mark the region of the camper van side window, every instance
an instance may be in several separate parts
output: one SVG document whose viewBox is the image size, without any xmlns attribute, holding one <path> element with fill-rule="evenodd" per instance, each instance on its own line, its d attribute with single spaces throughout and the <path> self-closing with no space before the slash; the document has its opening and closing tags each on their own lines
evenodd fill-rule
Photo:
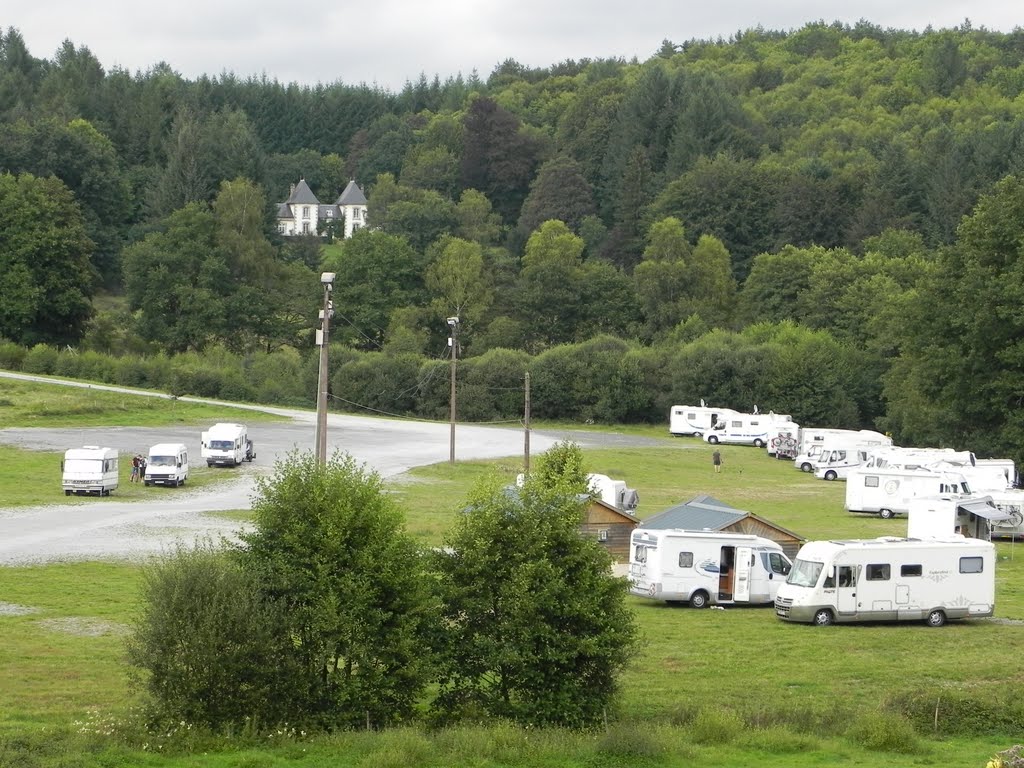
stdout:
<svg viewBox="0 0 1024 768">
<path fill-rule="evenodd" d="M 960 573 L 983 573 L 983 559 L 980 557 L 960 557 Z"/>
<path fill-rule="evenodd" d="M 693 552 L 680 552 L 678 561 L 679 567 L 684 568 L 691 568 L 693 565 Z"/>
<path fill-rule="evenodd" d="M 767 558 L 769 565 L 765 568 L 773 573 L 784 575 L 788 575 L 791 569 L 791 565 L 784 557 L 777 553 L 768 553 Z"/>
<path fill-rule="evenodd" d="M 901 569 L 900 573 L 901 577 L 921 577 L 923 572 L 922 565 L 918 564 L 906 565 L 901 565 Z"/>
<path fill-rule="evenodd" d="M 864 483 L 866 487 L 879 487 L 879 478 L 876 476 L 866 476 Z"/>
<path fill-rule="evenodd" d="M 889 580 L 890 576 L 890 564 L 868 564 L 866 567 L 866 577 L 868 581 L 881 580 Z"/>
</svg>

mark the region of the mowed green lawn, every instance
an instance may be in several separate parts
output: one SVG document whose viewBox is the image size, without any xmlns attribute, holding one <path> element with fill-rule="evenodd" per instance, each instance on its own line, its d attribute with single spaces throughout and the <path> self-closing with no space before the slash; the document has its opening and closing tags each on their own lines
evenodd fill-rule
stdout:
<svg viewBox="0 0 1024 768">
<path fill-rule="evenodd" d="M 500 725 L 430 734 L 411 728 L 383 734 L 344 734 L 312 740 L 285 737 L 269 743 L 199 742 L 157 736 L 146 742 L 105 736 L 110 722 L 123 720 L 138 699 L 123 658 L 123 641 L 138 608 L 139 565 L 119 563 L 71 563 L 0 569 L 0 621 L 0 765 L 11 765 L 338 766 L 472 765 L 477 766 L 731 765 L 802 766 L 843 764 L 852 766 L 979 765 L 1019 735 L 984 724 L 992 721 L 981 711 L 975 731 L 951 728 L 963 719 L 963 701 L 991 703 L 994 711 L 1024 688 L 1019 660 L 1024 649 L 1024 548 L 1007 543 L 998 545 L 997 621 L 958 622 L 933 630 L 920 624 L 817 627 L 782 623 L 768 607 L 701 611 L 630 598 L 645 643 L 623 679 L 621 698 L 602 734 L 532 733 Z M 843 511 L 843 484 L 816 480 L 754 448 L 724 447 L 725 472 L 713 474 L 709 447 L 698 440 L 665 438 L 655 448 L 585 451 L 588 469 L 622 479 L 639 490 L 641 519 L 701 493 L 762 515 L 808 538 L 863 537 L 905 534 L 906 521 L 851 515 Z M 426 544 L 440 545 L 462 507 L 466 492 L 481 476 L 496 470 L 511 480 L 521 468 L 519 459 L 445 464 L 417 469 L 386 484 L 406 513 L 408 529 Z M 924 695 L 927 713 L 914 736 L 889 705 Z M 150 753 L 159 748 L 174 753 L 160 758 Z M 663 429 L 645 431 L 660 438 Z"/>
</svg>

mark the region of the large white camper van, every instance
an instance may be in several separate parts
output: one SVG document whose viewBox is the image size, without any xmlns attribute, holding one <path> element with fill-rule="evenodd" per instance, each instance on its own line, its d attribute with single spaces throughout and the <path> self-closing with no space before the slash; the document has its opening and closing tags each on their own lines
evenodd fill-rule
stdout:
<svg viewBox="0 0 1024 768">
<path fill-rule="evenodd" d="M 794 460 L 794 466 L 804 472 L 814 472 L 818 464 L 826 453 L 832 451 L 845 451 L 848 457 L 855 457 L 859 452 L 892 445 L 892 439 L 881 433 L 870 430 L 815 430 L 803 429 L 801 436 L 800 452 Z M 833 456 L 834 463 L 845 464 L 838 456 Z"/>
<path fill-rule="evenodd" d="M 676 436 L 701 436 L 721 420 L 729 416 L 738 415 L 735 410 L 727 408 L 706 407 L 702 400 L 700 406 L 676 405 L 670 409 L 670 434 Z"/>
<path fill-rule="evenodd" d="M 909 506 L 907 536 L 914 539 L 927 539 L 942 538 L 954 534 L 960 534 L 969 538 L 989 540 L 995 535 L 995 527 L 1010 520 L 1012 515 L 996 506 L 991 496 L 974 495 L 970 497 L 936 496 L 924 496 L 911 499 Z"/>
<path fill-rule="evenodd" d="M 729 416 L 710 429 L 703 435 L 703 439 L 710 444 L 727 443 L 752 445 L 759 448 L 768 446 L 770 439 L 776 436 L 783 431 L 799 432 L 799 425 L 786 420 L 790 417 L 776 414 L 737 414 Z"/>
<path fill-rule="evenodd" d="M 770 604 L 792 565 L 779 544 L 768 539 L 748 534 L 673 529 L 661 530 L 639 528 L 632 532 L 630 551 L 630 570 L 631 592 L 636 595 L 668 602 L 688 602 L 693 608 L 703 608 L 710 604 Z"/>
<path fill-rule="evenodd" d="M 149 450 L 143 482 L 146 486 L 155 485 L 173 486 L 178 487 L 186 482 L 189 472 L 189 464 L 187 447 L 183 444 L 177 443 L 160 443 L 152 446 Z"/>
<path fill-rule="evenodd" d="M 81 448 L 67 450 L 61 463 L 62 475 L 62 485 L 65 495 L 80 494 L 93 494 L 105 497 L 118 487 L 119 474 L 118 469 L 118 453 L 116 449 L 96 446 L 85 446 Z"/>
<path fill-rule="evenodd" d="M 992 491 L 987 494 L 992 500 L 996 507 L 1008 515 L 1006 519 L 994 522 L 991 534 L 993 538 L 1007 538 L 1016 539 L 1024 536 L 1024 490 L 1014 488 L 1001 491 Z"/>
<path fill-rule="evenodd" d="M 238 466 L 243 460 L 251 462 L 255 456 L 254 444 L 247 436 L 247 431 L 244 425 L 232 423 L 218 423 L 201 433 L 201 457 L 206 460 L 208 466 Z"/>
<path fill-rule="evenodd" d="M 923 620 L 932 627 L 942 626 L 947 620 L 993 616 L 995 600 L 995 552 L 993 543 L 956 535 L 940 539 L 920 540 L 889 537 L 867 540 L 825 541 L 807 542 L 800 550 L 786 583 L 780 588 L 775 601 L 776 615 L 783 620 L 828 625 L 838 622 Z"/>
<path fill-rule="evenodd" d="M 908 513 L 911 499 L 923 496 L 970 496 L 972 492 L 968 482 L 962 474 L 945 471 L 933 471 L 925 468 L 917 469 L 870 469 L 863 467 L 851 470 L 847 480 L 845 506 L 848 511 L 857 512 L 877 513 L 882 517 L 888 519 L 900 514 Z"/>
</svg>

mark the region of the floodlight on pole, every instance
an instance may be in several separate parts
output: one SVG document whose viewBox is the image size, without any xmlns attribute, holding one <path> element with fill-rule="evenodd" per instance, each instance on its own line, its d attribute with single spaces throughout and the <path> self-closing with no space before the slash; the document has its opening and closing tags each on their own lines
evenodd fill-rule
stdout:
<svg viewBox="0 0 1024 768">
<path fill-rule="evenodd" d="M 323 466 L 326 462 L 327 444 L 327 415 L 329 330 L 331 316 L 333 312 L 331 297 L 334 280 L 336 276 L 334 272 L 322 272 L 320 280 L 324 290 L 323 307 L 319 313 L 322 328 L 317 331 L 317 343 L 320 348 L 317 405 L 315 457 L 318 464 Z"/>
</svg>

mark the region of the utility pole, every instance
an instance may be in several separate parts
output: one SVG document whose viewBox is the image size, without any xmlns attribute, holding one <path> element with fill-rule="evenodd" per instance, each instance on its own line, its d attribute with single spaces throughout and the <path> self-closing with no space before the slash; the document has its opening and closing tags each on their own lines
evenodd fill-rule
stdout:
<svg viewBox="0 0 1024 768">
<path fill-rule="evenodd" d="M 524 419 L 524 475 L 528 476 L 530 468 L 530 417 L 531 413 L 530 394 L 530 374 L 527 370 L 525 374 L 525 396 Z"/>
<path fill-rule="evenodd" d="M 320 312 L 321 328 L 317 332 L 317 344 L 320 346 L 315 448 L 315 458 L 319 466 L 326 465 L 327 443 L 327 399 L 329 383 L 328 357 L 329 351 L 329 331 L 330 319 L 333 312 L 331 297 L 335 273 L 329 272 L 323 272 L 321 276 L 321 283 L 324 289 L 323 307 Z"/>
<path fill-rule="evenodd" d="M 448 340 L 451 348 L 450 418 L 450 465 L 455 463 L 456 400 L 456 374 L 458 350 L 458 339 L 459 317 L 448 317 L 447 322 L 451 329 L 451 335 Z"/>
</svg>

